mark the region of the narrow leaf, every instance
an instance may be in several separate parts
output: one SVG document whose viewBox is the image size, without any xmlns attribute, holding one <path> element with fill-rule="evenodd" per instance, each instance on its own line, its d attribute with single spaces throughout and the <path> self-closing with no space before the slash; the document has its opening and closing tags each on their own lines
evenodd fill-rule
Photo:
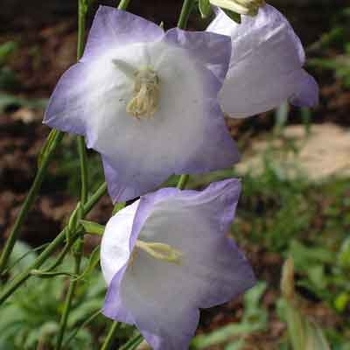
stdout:
<svg viewBox="0 0 350 350">
<path fill-rule="evenodd" d="M 201 13 L 202 18 L 204 18 L 208 17 L 211 13 L 211 6 L 209 0 L 199 0 L 198 4 L 200 13 Z"/>
<path fill-rule="evenodd" d="M 125 344 L 119 349 L 122 350 L 132 350 L 136 349 L 137 346 L 142 343 L 143 338 L 141 334 L 137 334 L 136 336 L 132 338 Z"/>
<path fill-rule="evenodd" d="M 72 274 L 73 273 L 63 271 L 51 272 L 47 272 L 39 270 L 33 269 L 30 273 L 31 275 L 42 278 L 50 278 L 58 276 L 65 276 L 76 277 L 76 275 Z"/>
<path fill-rule="evenodd" d="M 101 236 L 103 235 L 105 228 L 106 227 L 97 223 L 85 220 L 80 220 L 80 222 L 84 228 L 87 233 Z"/>
</svg>

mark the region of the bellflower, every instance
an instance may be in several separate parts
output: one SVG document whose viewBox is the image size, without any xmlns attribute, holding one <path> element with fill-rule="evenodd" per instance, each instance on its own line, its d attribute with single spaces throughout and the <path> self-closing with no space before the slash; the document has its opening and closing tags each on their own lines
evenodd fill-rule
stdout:
<svg viewBox="0 0 350 350">
<path fill-rule="evenodd" d="M 305 62 L 305 54 L 300 40 L 285 17 L 273 7 L 265 4 L 259 11 L 256 17 L 242 15 L 242 23 L 238 24 L 232 20 L 220 9 L 216 9 L 217 16 L 209 26 L 208 31 L 230 36 L 232 40 L 232 52 L 229 70 L 219 97 L 223 110 L 232 117 L 238 118 L 250 116 L 267 111 L 276 107 L 288 99 L 293 105 L 311 107 L 318 103 L 318 86 L 315 80 L 302 68 Z"/>
<path fill-rule="evenodd" d="M 101 153 L 110 195 L 115 200 L 125 200 L 137 197 L 154 189 L 172 174 L 205 172 L 230 166 L 238 160 L 238 153 L 225 125 L 217 97 L 227 71 L 231 52 L 230 39 L 226 36 L 205 32 L 188 32 L 175 28 L 165 32 L 157 25 L 130 13 L 100 5 L 92 25 L 83 57 L 64 74 L 58 83 L 51 98 L 43 121 L 53 128 L 85 136 L 88 147 Z"/>
<path fill-rule="evenodd" d="M 211 307 L 228 301 L 252 286 L 255 281 L 251 267 L 233 241 L 226 236 L 233 218 L 240 191 L 240 183 L 236 178 L 212 184 L 202 192 L 194 191 L 183 191 L 173 188 L 166 188 L 145 196 L 119 212 L 107 223 L 101 246 L 101 264 L 104 277 L 108 285 L 108 290 L 103 310 L 104 315 L 115 320 L 136 325 L 148 343 L 156 350 L 186 350 L 196 329 L 199 318 L 199 309 Z"/>
</svg>

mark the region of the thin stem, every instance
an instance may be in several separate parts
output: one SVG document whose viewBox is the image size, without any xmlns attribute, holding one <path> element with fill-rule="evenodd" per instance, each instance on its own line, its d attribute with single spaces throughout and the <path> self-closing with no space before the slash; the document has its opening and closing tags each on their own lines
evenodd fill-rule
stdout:
<svg viewBox="0 0 350 350">
<path fill-rule="evenodd" d="M 32 264 L 27 267 L 25 271 L 24 271 L 13 279 L 12 281 L 8 282 L 7 288 L 3 290 L 0 295 L 0 305 L 10 297 L 14 291 L 18 289 L 31 275 L 31 270 L 40 268 L 46 261 L 65 240 L 67 236 L 68 232 L 68 226 L 66 226 L 46 248 L 36 259 Z M 82 211 L 82 218 L 88 214 L 94 206 L 107 191 L 107 186 L 104 182 L 93 195 L 89 199 L 85 206 L 83 206 Z M 79 238 L 81 230 L 81 226 L 77 225 L 71 233 L 71 240 L 75 241 Z"/>
<path fill-rule="evenodd" d="M 78 149 L 80 162 L 81 182 L 81 191 L 80 200 L 82 204 L 86 203 L 88 195 L 88 173 L 87 158 L 87 154 L 85 145 L 85 141 L 83 136 L 78 136 L 77 143 L 78 141 Z"/>
<path fill-rule="evenodd" d="M 88 1 L 84 0 L 78 0 L 78 28 L 77 49 L 77 60 L 79 60 L 83 54 L 85 37 L 86 20 L 86 16 L 88 9 Z"/>
<path fill-rule="evenodd" d="M 72 303 L 78 281 L 76 278 L 72 278 L 71 280 L 66 298 L 62 315 L 60 322 L 60 326 L 56 346 L 56 350 L 61 349 L 63 338 L 66 328 L 69 314 L 71 310 Z M 79 236 L 77 244 L 77 250 L 75 256 L 75 264 L 74 273 L 77 277 L 80 273 L 82 255 L 83 239 Z"/>
<path fill-rule="evenodd" d="M 80 163 L 81 181 L 81 190 L 80 201 L 83 206 L 86 202 L 88 197 L 88 177 L 87 154 L 85 144 L 84 136 L 78 136 L 77 143 Z M 60 325 L 56 345 L 56 350 L 61 350 L 63 339 L 67 324 L 69 314 L 71 310 L 73 300 L 78 282 L 79 281 L 75 278 L 71 279 L 67 295 L 66 296 L 63 312 L 60 321 Z M 78 29 L 77 52 L 77 60 L 79 60 L 83 54 L 86 25 L 86 16 L 88 9 L 88 4 L 86 0 L 78 0 Z M 82 257 L 83 253 L 84 239 L 83 237 L 79 237 L 76 243 L 76 248 L 74 256 L 75 260 L 74 273 L 77 277 L 80 274 Z"/>
<path fill-rule="evenodd" d="M 183 4 L 179 18 L 177 26 L 181 29 L 185 29 L 186 28 L 189 17 L 192 11 L 195 0 L 184 0 Z"/>
<path fill-rule="evenodd" d="M 80 330 L 85 327 L 93 320 L 101 314 L 101 310 L 100 309 L 95 312 L 78 327 L 72 332 L 66 341 L 63 346 L 64 349 L 67 349 L 69 344 L 74 338 L 79 331 Z"/>
<path fill-rule="evenodd" d="M 127 343 L 122 346 L 119 350 L 132 350 L 136 348 L 142 342 L 143 338 L 141 334 L 137 334 L 137 335 L 130 339 Z"/>
<path fill-rule="evenodd" d="M 69 242 L 71 241 L 67 242 L 63 249 L 60 252 L 60 253 L 57 258 L 55 262 L 46 269 L 45 272 L 49 272 L 53 270 L 60 265 L 63 260 L 65 256 L 69 251 L 71 247 L 73 244 L 73 242 Z"/>
<path fill-rule="evenodd" d="M 185 29 L 187 25 L 189 17 L 192 11 L 195 1 L 193 0 L 184 0 L 180 15 L 179 17 L 177 26 L 181 29 Z M 189 175 L 185 174 L 184 174 L 182 175 L 181 175 L 177 185 L 177 188 L 182 189 L 184 189 L 189 179 Z"/>
<path fill-rule="evenodd" d="M 122 0 L 119 2 L 118 9 L 121 10 L 126 10 L 131 0 Z"/>
<path fill-rule="evenodd" d="M 116 333 L 119 328 L 120 324 L 117 322 L 113 322 L 104 341 L 104 342 L 102 345 L 101 350 L 108 350 L 112 344 L 113 341 Z"/>
<path fill-rule="evenodd" d="M 186 186 L 189 179 L 189 175 L 188 174 L 185 174 L 181 175 L 178 182 L 176 187 L 179 189 L 183 190 Z"/>
<path fill-rule="evenodd" d="M 51 131 L 53 135 L 52 142 L 49 148 L 45 153 L 42 158 L 40 165 L 32 185 L 26 198 L 21 209 L 19 214 L 17 217 L 11 232 L 7 240 L 4 248 L 1 255 L 0 262 L 0 275 L 5 269 L 7 265 L 14 246 L 17 240 L 22 226 L 35 199 L 38 193 L 46 173 L 47 168 L 50 161 L 57 146 L 63 138 L 63 133 L 56 130 Z M 45 143 L 44 147 L 47 145 Z"/>
</svg>

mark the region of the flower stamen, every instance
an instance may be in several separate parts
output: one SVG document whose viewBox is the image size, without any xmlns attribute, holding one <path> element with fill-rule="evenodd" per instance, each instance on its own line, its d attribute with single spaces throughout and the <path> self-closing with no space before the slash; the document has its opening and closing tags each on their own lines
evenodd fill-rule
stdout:
<svg viewBox="0 0 350 350">
<path fill-rule="evenodd" d="M 126 108 L 127 113 L 139 119 L 142 117 L 152 117 L 157 110 L 159 99 L 159 93 L 160 89 L 159 84 L 159 79 L 155 71 L 149 68 L 145 68 L 140 70 L 135 73 L 135 77 L 134 94 L 132 98 L 128 104 Z"/>
<path fill-rule="evenodd" d="M 137 239 L 136 243 L 135 248 L 142 250 L 148 254 L 155 259 L 165 261 L 170 263 L 179 264 L 181 263 L 181 259 L 182 253 L 178 250 L 174 248 L 167 244 L 156 242 L 145 242 Z M 131 256 L 134 261 L 135 256 Z M 132 265 L 132 260 L 131 262 Z"/>
</svg>

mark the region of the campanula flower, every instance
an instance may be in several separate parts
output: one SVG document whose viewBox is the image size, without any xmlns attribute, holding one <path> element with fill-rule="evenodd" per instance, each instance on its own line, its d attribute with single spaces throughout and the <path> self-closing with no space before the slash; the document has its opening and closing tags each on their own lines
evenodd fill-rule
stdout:
<svg viewBox="0 0 350 350">
<path fill-rule="evenodd" d="M 223 109 L 229 116 L 237 118 L 250 116 L 267 111 L 276 107 L 288 99 L 293 105 L 311 107 L 318 103 L 318 86 L 315 80 L 302 68 L 305 62 L 305 54 L 302 44 L 285 17 L 273 7 L 265 4 L 259 11 L 256 17 L 242 15 L 242 23 L 238 24 L 232 20 L 220 9 L 216 8 L 217 16 L 207 29 L 208 31 L 230 36 L 232 40 L 232 52 L 229 70 L 219 97 Z"/>
<path fill-rule="evenodd" d="M 227 71 L 231 52 L 230 39 L 226 36 L 205 32 L 188 32 L 175 28 L 165 32 L 157 25 L 130 13 L 101 5 L 93 22 L 83 57 L 62 76 L 52 95 L 43 121 L 53 128 L 85 136 L 88 147 L 101 153 L 110 195 L 115 200 L 121 201 L 137 197 L 154 189 L 172 174 L 205 172 L 230 166 L 238 160 L 238 152 L 227 130 L 217 97 Z"/>
<path fill-rule="evenodd" d="M 101 264 L 104 277 L 108 285 L 108 290 L 103 310 L 104 315 L 115 320 L 136 325 L 148 343 L 156 350 L 186 350 L 194 334 L 199 320 L 199 309 L 211 307 L 228 301 L 252 286 L 256 282 L 250 265 L 232 240 L 226 236 L 233 218 L 240 191 L 240 182 L 236 178 L 212 184 L 203 191 L 183 191 L 173 188 L 166 188 L 145 196 L 119 212 L 108 221 L 102 240 L 101 249 Z"/>
</svg>

